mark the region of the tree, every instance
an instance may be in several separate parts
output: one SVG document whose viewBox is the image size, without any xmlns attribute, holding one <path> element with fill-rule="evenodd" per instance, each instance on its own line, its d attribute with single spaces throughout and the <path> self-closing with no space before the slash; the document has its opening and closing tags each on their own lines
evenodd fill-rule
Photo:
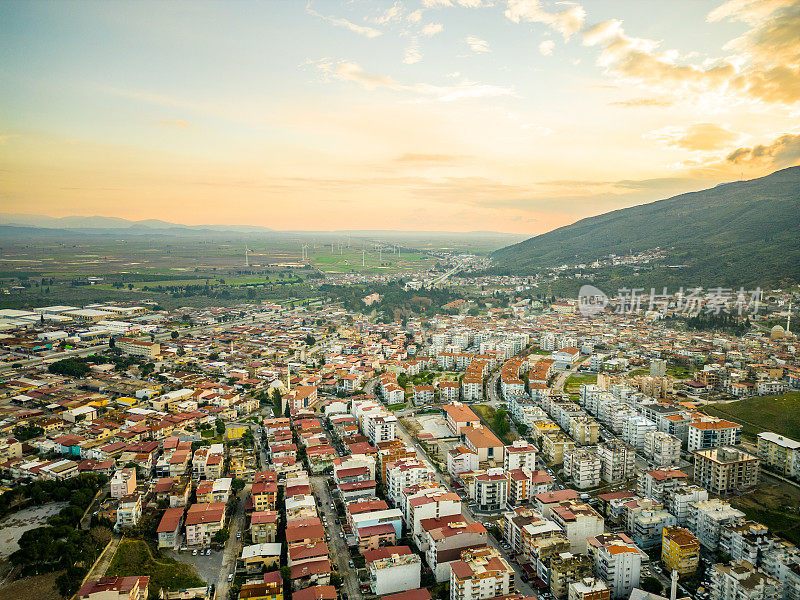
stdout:
<svg viewBox="0 0 800 600">
<path fill-rule="evenodd" d="M 224 421 L 220 419 L 217 419 L 215 425 L 217 433 L 220 436 L 224 435 L 226 430 L 226 426 Z"/>
<path fill-rule="evenodd" d="M 660 581 L 653 577 L 646 577 L 641 580 L 640 584 L 640 588 L 643 590 L 653 594 L 659 595 L 663 592 L 663 587 Z"/>
<path fill-rule="evenodd" d="M 229 538 L 230 533 L 228 528 L 223 528 L 214 533 L 211 539 L 213 543 L 221 545 L 226 543 Z"/>
<path fill-rule="evenodd" d="M 236 478 L 232 480 L 231 486 L 232 490 L 236 493 L 240 492 L 245 487 L 245 483 L 244 479 Z"/>
<path fill-rule="evenodd" d="M 42 436 L 44 434 L 44 430 L 40 427 L 34 425 L 24 426 L 26 425 L 21 425 L 13 428 L 13 432 L 14 436 L 18 441 L 23 442 Z"/>
<path fill-rule="evenodd" d="M 77 358 L 66 358 L 53 363 L 47 368 L 50 373 L 66 376 L 75 377 L 84 377 L 89 373 L 90 368 L 85 359 Z"/>
<path fill-rule="evenodd" d="M 171 339 L 174 340 L 178 339 L 179 335 L 180 334 L 176 331 L 172 331 L 170 335 L 171 335 Z"/>
</svg>

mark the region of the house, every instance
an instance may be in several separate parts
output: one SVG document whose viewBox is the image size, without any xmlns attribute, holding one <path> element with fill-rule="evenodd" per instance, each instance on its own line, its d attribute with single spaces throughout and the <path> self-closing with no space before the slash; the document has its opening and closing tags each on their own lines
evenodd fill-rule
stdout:
<svg viewBox="0 0 800 600">
<path fill-rule="evenodd" d="M 149 576 L 113 577 L 101 577 L 100 579 L 87 581 L 76 594 L 77 600 L 147 600 L 148 596 Z"/>
<path fill-rule="evenodd" d="M 259 573 L 271 567 L 279 565 L 282 545 L 279 543 L 261 543 L 243 547 L 239 559 L 245 571 L 249 574 Z"/>
<path fill-rule="evenodd" d="M 170 548 L 177 549 L 179 542 L 179 533 L 183 523 L 184 511 L 183 507 L 167 508 L 162 518 L 157 529 L 158 548 Z"/>
<path fill-rule="evenodd" d="M 187 512 L 185 524 L 186 528 L 186 541 L 188 546 L 206 546 L 210 545 L 212 536 L 224 527 L 225 523 L 225 504 L 219 503 L 198 503 L 191 506 Z"/>
<path fill-rule="evenodd" d="M 142 502 L 141 496 L 137 493 L 133 493 L 120 498 L 117 510 L 116 529 L 118 530 L 124 527 L 132 527 L 138 524 L 142 514 Z"/>
<path fill-rule="evenodd" d="M 283 600 L 283 580 L 279 571 L 272 571 L 264 574 L 262 580 L 254 579 L 248 579 L 240 588 L 239 598 L 243 600 Z"/>
<path fill-rule="evenodd" d="M 256 511 L 251 514 L 250 519 L 250 534 L 251 540 L 254 544 L 275 542 L 277 533 L 277 520 L 278 516 L 276 511 Z"/>
<path fill-rule="evenodd" d="M 119 499 L 123 497 L 134 493 L 137 485 L 136 472 L 134 468 L 127 468 L 123 469 L 118 469 L 114 474 L 110 482 L 110 492 L 111 497 Z"/>
</svg>

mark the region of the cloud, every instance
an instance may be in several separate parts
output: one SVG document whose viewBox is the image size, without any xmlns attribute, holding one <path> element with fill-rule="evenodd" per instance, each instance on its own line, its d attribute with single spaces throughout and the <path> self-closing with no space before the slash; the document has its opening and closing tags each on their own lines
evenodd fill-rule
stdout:
<svg viewBox="0 0 800 600">
<path fill-rule="evenodd" d="M 539 0 L 507 0 L 507 9 L 503 12 L 507 18 L 515 23 L 526 22 L 542 23 L 562 34 L 565 40 L 580 31 L 585 21 L 586 12 L 582 6 L 569 2 L 559 3 L 568 7 L 563 10 L 554 13 L 545 10 Z"/>
<path fill-rule="evenodd" d="M 708 14 L 707 20 L 711 22 L 725 19 L 744 22 L 752 27 L 745 33 L 729 42 L 722 48 L 736 52 L 723 59 L 709 59 L 698 64 L 688 61 L 693 55 L 683 57 L 675 50 L 660 50 L 661 42 L 627 35 L 620 20 L 609 20 L 596 25 L 583 33 L 583 43 L 587 46 L 597 46 L 601 50 L 596 62 L 611 73 L 625 79 L 636 81 L 669 95 L 678 96 L 688 91 L 701 94 L 712 94 L 711 99 L 717 106 L 733 98 L 759 103 L 792 105 L 800 101 L 800 4 L 795 0 L 730 0 Z"/>
<path fill-rule="evenodd" d="M 725 128 L 712 123 L 698 123 L 686 126 L 672 126 L 653 131 L 645 135 L 645 139 L 652 139 L 662 143 L 667 146 L 686 150 L 707 152 L 721 149 L 727 147 L 731 144 L 740 140 L 740 135 Z"/>
<path fill-rule="evenodd" d="M 423 6 L 427 8 L 437 8 L 457 6 L 468 8 L 477 8 L 494 5 L 492 0 L 423 0 Z"/>
<path fill-rule="evenodd" d="M 429 23 L 423 27 L 422 32 L 425 35 L 429 37 L 433 36 L 439 33 L 443 30 L 443 25 L 438 23 Z"/>
<path fill-rule="evenodd" d="M 637 107 L 667 107 L 675 104 L 676 103 L 672 100 L 664 98 L 643 97 L 641 98 L 636 98 L 628 100 L 612 102 L 608 105 L 614 106 Z"/>
<path fill-rule="evenodd" d="M 402 16 L 403 7 L 401 2 L 397 1 L 392 6 L 382 13 L 382 15 L 376 19 L 376 23 L 381 25 L 395 21 L 400 20 Z"/>
<path fill-rule="evenodd" d="M 540 43 L 538 47 L 541 54 L 547 56 L 552 55 L 555 44 L 554 40 L 545 40 Z"/>
<path fill-rule="evenodd" d="M 492 97 L 514 96 L 515 92 L 513 88 L 484 84 L 464 79 L 454 85 L 440 86 L 424 83 L 420 83 L 409 85 L 400 83 L 388 76 L 368 73 L 358 64 L 350 61 L 333 61 L 325 59 L 313 63 L 326 77 L 344 81 L 356 83 L 369 90 L 381 88 L 399 92 L 408 92 L 423 98 L 428 98 L 446 102 L 458 100 Z"/>
<path fill-rule="evenodd" d="M 739 148 L 726 157 L 727 162 L 739 166 L 769 166 L 775 168 L 781 168 L 797 164 L 800 160 L 800 134 L 784 134 L 766 146 L 762 144 L 751 147 Z"/>
<path fill-rule="evenodd" d="M 416 23 L 420 22 L 422 18 L 422 10 L 417 10 L 408 14 L 407 19 L 409 22 Z"/>
<path fill-rule="evenodd" d="M 491 50 L 487 41 L 474 36 L 470 36 L 464 39 L 469 46 L 472 52 L 479 53 L 487 53 L 491 51 Z"/>
<path fill-rule="evenodd" d="M 306 12 L 311 15 L 322 19 L 336 26 L 344 28 L 363 36 L 370 38 L 374 38 L 382 35 L 382 32 L 376 29 L 370 27 L 358 25 L 351 22 L 346 19 L 327 16 L 320 13 L 311 8 L 310 3 L 306 8 Z"/>
<path fill-rule="evenodd" d="M 418 62 L 422 59 L 422 55 L 419 47 L 419 43 L 417 38 L 412 38 L 412 39 L 409 45 L 406 49 L 404 53 L 403 63 L 408 64 L 414 64 Z"/>
</svg>

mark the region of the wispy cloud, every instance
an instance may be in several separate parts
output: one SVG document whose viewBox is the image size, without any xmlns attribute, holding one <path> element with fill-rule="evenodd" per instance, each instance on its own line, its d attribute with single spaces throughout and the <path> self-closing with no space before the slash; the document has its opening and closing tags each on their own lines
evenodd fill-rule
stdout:
<svg viewBox="0 0 800 600">
<path fill-rule="evenodd" d="M 433 36 L 439 33 L 443 30 L 443 25 L 439 23 L 429 23 L 423 27 L 422 32 L 425 35 L 429 37 Z"/>
<path fill-rule="evenodd" d="M 306 6 L 306 12 L 311 15 L 319 18 L 336 26 L 344 28 L 363 36 L 370 38 L 374 38 L 382 35 L 382 32 L 371 27 L 359 25 L 343 18 L 337 18 L 321 14 L 312 8 L 310 4 Z"/>
<path fill-rule="evenodd" d="M 538 47 L 541 54 L 547 56 L 552 55 L 555 44 L 554 40 L 545 40 L 540 43 Z"/>
<path fill-rule="evenodd" d="M 405 50 L 404 54 L 403 63 L 408 64 L 414 64 L 422 60 L 422 54 L 419 47 L 419 41 L 415 36 Z"/>
<path fill-rule="evenodd" d="M 567 40 L 573 35 L 579 32 L 583 26 L 586 16 L 586 12 L 583 7 L 578 4 L 570 2 L 559 2 L 568 7 L 559 11 L 547 11 L 539 0 L 507 0 L 507 8 L 504 13 L 507 18 L 515 23 L 526 22 L 543 23 L 559 33 Z"/>
<path fill-rule="evenodd" d="M 376 19 L 376 23 L 383 25 L 394 21 L 398 21 L 402 18 L 403 6 L 401 2 L 397 1 L 386 10 Z"/>
<path fill-rule="evenodd" d="M 647 133 L 644 137 L 660 142 L 667 146 L 685 150 L 706 152 L 727 148 L 741 140 L 741 134 L 734 132 L 714 123 L 697 123 L 685 126 L 670 126 Z"/>
<path fill-rule="evenodd" d="M 327 77 L 343 81 L 356 83 L 369 90 L 379 89 L 386 89 L 399 92 L 409 92 L 422 98 L 429 98 L 445 102 L 468 99 L 509 96 L 515 95 L 514 88 L 484 84 L 463 79 L 457 84 L 446 86 L 440 86 L 426 83 L 404 84 L 398 82 L 389 76 L 366 72 L 358 63 L 347 61 L 333 61 L 325 59 L 314 63 Z"/>
<path fill-rule="evenodd" d="M 487 53 L 491 51 L 488 41 L 482 39 L 475 36 L 468 36 L 465 40 L 472 52 L 477 53 Z"/>
</svg>

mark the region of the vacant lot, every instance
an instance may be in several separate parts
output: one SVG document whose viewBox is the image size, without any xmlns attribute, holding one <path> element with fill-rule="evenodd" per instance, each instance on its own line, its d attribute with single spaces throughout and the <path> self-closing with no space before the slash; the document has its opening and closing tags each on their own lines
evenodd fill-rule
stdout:
<svg viewBox="0 0 800 600">
<path fill-rule="evenodd" d="M 174 590 L 205 585 L 194 567 L 166 556 L 155 558 L 150 548 L 146 542 L 139 540 L 129 540 L 125 539 L 121 543 L 106 573 L 107 576 L 115 575 L 128 576 L 146 574 L 150 576 L 150 597 L 158 597 L 159 589 Z"/>
<path fill-rule="evenodd" d="M 49 518 L 59 513 L 69 503 L 65 502 L 53 502 L 45 505 L 23 509 L 8 516 L 0 522 L 0 558 L 6 558 L 15 551 L 19 549 L 18 538 L 26 531 L 44 525 Z"/>
<path fill-rule="evenodd" d="M 748 518 L 766 525 L 774 533 L 796 544 L 800 544 L 800 514 L 798 510 L 800 506 L 800 490 L 793 486 L 770 477 L 763 477 L 762 482 L 756 491 L 732 500 L 730 504 L 746 513 Z"/>
<path fill-rule="evenodd" d="M 800 392 L 789 392 L 782 395 L 757 397 L 726 403 L 717 403 L 709 405 L 703 408 L 708 414 L 732 420 L 743 425 L 743 433 L 753 438 L 762 431 L 772 431 L 796 440 L 800 439 Z"/>
<path fill-rule="evenodd" d="M 6 585 L 0 586 L 0 600 L 62 600 L 62 596 L 58 592 L 55 586 L 55 579 L 61 573 L 55 572 L 20 579 Z"/>
<path fill-rule="evenodd" d="M 597 384 L 597 374 L 577 373 L 569 377 L 566 381 L 566 389 L 567 393 L 579 393 L 581 385 Z"/>
</svg>

